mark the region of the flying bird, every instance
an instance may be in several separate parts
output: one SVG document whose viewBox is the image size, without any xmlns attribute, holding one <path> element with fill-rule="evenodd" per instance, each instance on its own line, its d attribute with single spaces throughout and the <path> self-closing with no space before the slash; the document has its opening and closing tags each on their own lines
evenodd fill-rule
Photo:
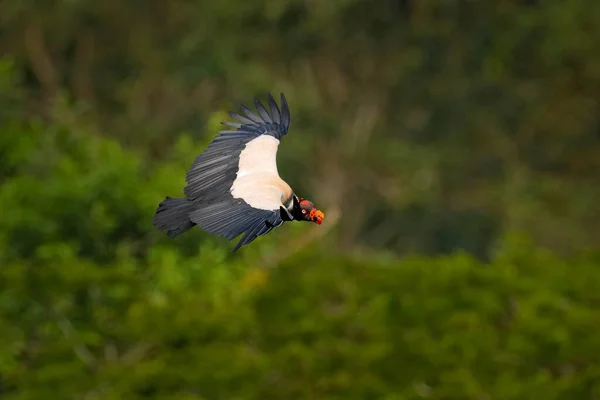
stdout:
<svg viewBox="0 0 600 400">
<path fill-rule="evenodd" d="M 224 125 L 234 129 L 220 131 L 205 151 L 196 158 L 186 175 L 185 198 L 166 197 L 159 205 L 153 219 L 153 225 L 173 239 L 197 225 L 204 230 L 231 240 L 244 233 L 232 252 L 288 221 L 305 221 L 321 224 L 325 215 L 310 201 L 298 196 L 286 182 L 279 176 L 276 159 L 280 139 L 287 134 L 290 124 L 290 111 L 285 96 L 281 93 L 281 110 L 271 94 L 267 93 L 269 110 L 255 97 L 254 102 L 257 112 L 253 112 L 244 105 L 240 107 L 245 117 L 230 110 L 229 115 L 238 122 L 220 122 Z"/>
</svg>

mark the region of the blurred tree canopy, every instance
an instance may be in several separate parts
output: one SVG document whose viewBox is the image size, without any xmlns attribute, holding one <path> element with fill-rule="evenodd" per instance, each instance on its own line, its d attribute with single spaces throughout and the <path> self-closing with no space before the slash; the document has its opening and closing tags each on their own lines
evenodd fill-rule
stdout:
<svg viewBox="0 0 600 400">
<path fill-rule="evenodd" d="M 264 399 L 595 399 L 600 397 L 600 273 L 600 2 L 593 0 L 502 0 L 498 2 L 442 0 L 330 0 L 168 1 L 2 0 L 0 8 L 0 398 L 9 400 L 50 399 Z M 187 168 L 215 135 L 228 110 L 268 91 L 285 93 L 292 109 L 292 132 L 282 142 L 278 156 L 281 174 L 301 195 L 313 199 L 327 215 L 322 227 L 288 224 L 232 256 L 232 244 L 196 229 L 173 241 L 153 230 L 150 218 L 165 195 L 181 196 Z"/>
<path fill-rule="evenodd" d="M 343 247 L 358 246 L 385 248 L 401 253 L 444 253 L 461 248 L 485 258 L 505 231 L 526 231 L 539 243 L 563 252 L 597 245 L 600 183 L 600 3 L 594 0 L 559 1 L 503 0 L 491 5 L 486 1 L 385 0 L 376 3 L 360 0 L 306 1 L 302 0 L 200 1 L 61 1 L 37 2 L 6 0 L 0 4 L 0 49 L 13 60 L 19 73 L 25 113 L 54 118 L 52 104 L 63 98 L 86 120 L 121 143 L 160 159 L 167 157 L 181 132 L 191 132 L 194 138 L 207 140 L 217 132 L 209 123 L 212 113 L 229 109 L 269 90 L 286 92 L 292 107 L 293 126 L 280 155 L 281 170 L 296 189 L 341 212 L 336 243 Z"/>
</svg>

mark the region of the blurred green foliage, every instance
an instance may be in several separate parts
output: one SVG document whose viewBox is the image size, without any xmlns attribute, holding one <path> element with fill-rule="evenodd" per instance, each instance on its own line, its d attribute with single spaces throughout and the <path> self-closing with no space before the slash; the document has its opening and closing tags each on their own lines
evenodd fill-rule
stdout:
<svg viewBox="0 0 600 400">
<path fill-rule="evenodd" d="M 0 5 L 0 51 L 10 55 L 21 77 L 24 111 L 54 119 L 52 102 L 65 97 L 77 113 L 106 134 L 157 159 L 168 158 L 180 132 L 189 132 L 195 140 L 206 140 L 217 131 L 208 124 L 213 112 L 222 112 L 267 91 L 285 92 L 292 108 L 292 132 L 283 143 L 279 158 L 282 172 L 298 192 L 316 199 L 323 209 L 339 208 L 343 216 L 334 230 L 339 238 L 329 244 L 344 249 L 361 246 L 390 249 L 398 253 L 448 253 L 460 248 L 485 258 L 505 231 L 526 231 L 538 243 L 564 253 L 596 246 L 600 231 L 600 139 L 600 3 L 595 0 L 546 0 L 503 0 L 490 7 L 487 1 L 382 0 L 375 5 L 366 0 L 333 0 L 313 3 L 302 0 L 136 1 L 131 2 L 54 0 L 41 4 L 19 0 L 4 0 Z"/>
<path fill-rule="evenodd" d="M 121 2 L 3 0 L 0 4 L 0 167 L 0 398 L 10 400 L 51 399 L 474 399 L 595 399 L 600 397 L 600 246 L 600 1 L 525 0 L 477 1 L 384 0 L 376 3 L 360 0 L 145 1 Z M 181 196 L 186 169 L 216 133 L 228 109 L 266 91 L 285 92 L 292 109 L 292 130 L 282 143 L 278 158 L 281 173 L 298 193 L 315 201 L 327 213 L 324 225 L 288 224 L 232 255 L 233 244 L 195 229 L 172 241 L 152 229 L 151 218 L 163 196 Z"/>
</svg>

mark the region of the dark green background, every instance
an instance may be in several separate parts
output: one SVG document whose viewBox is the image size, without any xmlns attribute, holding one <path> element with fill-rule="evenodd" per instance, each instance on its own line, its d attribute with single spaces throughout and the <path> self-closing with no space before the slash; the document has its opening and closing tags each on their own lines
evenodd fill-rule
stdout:
<svg viewBox="0 0 600 400">
<path fill-rule="evenodd" d="M 600 0 L 464 0 L 363 0 L 63 1 L 2 0 L 0 8 L 0 396 L 1 400 L 76 399 L 290 400 L 297 399 L 591 400 L 600 398 Z M 234 244 L 195 229 L 174 241 L 154 230 L 150 219 L 164 196 L 181 196 L 186 170 L 215 135 L 227 111 L 269 91 L 286 93 L 292 112 L 291 132 L 283 139 L 278 156 L 279 172 L 299 194 L 314 201 L 326 214 L 324 225 L 289 223 L 231 255 Z"/>
</svg>

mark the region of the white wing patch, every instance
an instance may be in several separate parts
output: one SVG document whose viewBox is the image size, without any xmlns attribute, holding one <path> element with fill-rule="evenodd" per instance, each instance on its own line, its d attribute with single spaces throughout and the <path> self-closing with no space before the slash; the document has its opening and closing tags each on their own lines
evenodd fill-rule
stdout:
<svg viewBox="0 0 600 400">
<path fill-rule="evenodd" d="M 279 140 L 269 135 L 262 135 L 246 144 L 245 149 L 240 154 L 237 176 L 231 188 L 233 198 L 241 198 L 252 207 L 264 210 L 278 210 L 283 203 L 283 201 L 291 196 L 291 188 L 280 177 L 277 170 L 276 157 Z"/>
</svg>

